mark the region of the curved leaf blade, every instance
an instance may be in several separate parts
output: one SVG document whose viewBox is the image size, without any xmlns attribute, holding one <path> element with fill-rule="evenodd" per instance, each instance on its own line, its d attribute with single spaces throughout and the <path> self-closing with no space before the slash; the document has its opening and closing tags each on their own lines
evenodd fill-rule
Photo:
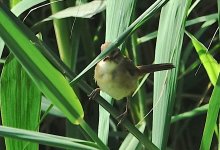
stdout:
<svg viewBox="0 0 220 150">
<path fill-rule="evenodd" d="M 90 18 L 97 14 L 101 12 L 105 9 L 105 1 L 101 0 L 97 0 L 84 4 L 77 6 L 67 8 L 56 13 L 41 21 L 41 22 L 48 21 L 55 19 L 59 19 L 71 17 L 88 18 Z"/>
<path fill-rule="evenodd" d="M 220 71 L 220 67 L 218 63 L 208 51 L 208 49 L 200 42 L 191 34 L 188 32 L 185 33 L 190 37 L 190 38 L 196 50 L 203 65 L 204 66 L 207 73 L 213 85 L 215 85 L 217 80 L 218 75 Z"/>
<path fill-rule="evenodd" d="M 82 107 L 77 97 L 69 84 L 62 74 L 53 66 L 50 63 L 43 55 L 40 51 L 44 51 L 42 45 L 35 35 L 26 28 L 12 13 L 0 4 L 0 33 L 7 46 L 11 49 L 10 50 L 21 64 L 44 95 L 53 102 L 53 104 L 57 106 L 67 117 L 71 122 L 75 124 L 79 124 L 81 119 L 83 118 L 84 114 Z"/>
</svg>

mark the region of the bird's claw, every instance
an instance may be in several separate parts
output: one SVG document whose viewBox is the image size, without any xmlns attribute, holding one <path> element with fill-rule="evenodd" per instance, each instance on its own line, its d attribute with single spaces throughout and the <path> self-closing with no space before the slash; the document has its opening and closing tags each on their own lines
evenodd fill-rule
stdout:
<svg viewBox="0 0 220 150">
<path fill-rule="evenodd" d="M 98 93 L 99 95 L 100 89 L 101 88 L 97 88 L 95 89 L 88 95 L 89 99 L 90 100 L 96 99 L 95 98 L 97 95 Z"/>
</svg>

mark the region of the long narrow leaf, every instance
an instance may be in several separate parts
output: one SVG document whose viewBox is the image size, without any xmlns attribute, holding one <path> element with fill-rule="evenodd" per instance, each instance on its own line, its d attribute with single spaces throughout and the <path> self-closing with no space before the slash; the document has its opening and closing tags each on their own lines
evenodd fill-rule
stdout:
<svg viewBox="0 0 220 150">
<path fill-rule="evenodd" d="M 208 108 L 209 105 L 207 104 L 205 105 L 204 105 L 200 107 L 194 109 L 190 111 L 186 112 L 173 116 L 172 115 L 171 122 L 172 123 L 174 123 L 181 120 L 190 118 L 195 117 L 199 115 L 201 115 L 207 112 Z"/>
<path fill-rule="evenodd" d="M 40 106 L 41 94 L 33 82 L 17 61 L 11 53 L 7 59 L 4 66 L 1 77 L 1 89 L 0 93 L 1 97 L 1 107 L 2 125 L 19 128 L 30 130 L 36 130 L 39 121 L 40 115 Z M 6 144 L 6 149 L 22 149 L 26 146 L 27 142 L 22 141 L 9 138 L 5 138 Z M 34 150 L 38 150 L 38 145 L 32 143 L 27 145 L 27 149 Z"/>
<path fill-rule="evenodd" d="M 77 97 L 69 85 L 67 81 L 60 72 L 58 72 L 40 52 L 40 44 L 37 39 L 35 35 L 28 30 L 18 19 L 1 4 L 0 5 L 0 34 L 3 39 L 12 52 L 28 73 L 32 79 L 41 91 L 61 110 L 68 118 L 72 123 L 79 124 L 79 120 L 84 116 L 83 112 L 82 107 Z"/>
<path fill-rule="evenodd" d="M 42 2 L 47 1 L 45 0 L 37 0 L 33 1 L 27 0 L 23 0 L 21 1 L 15 6 L 10 10 L 17 16 L 18 16 L 28 9 Z M 5 44 L 0 35 L 0 58 L 1 58 L 3 50 Z"/>
<path fill-rule="evenodd" d="M 206 119 L 205 127 L 203 133 L 202 139 L 201 141 L 200 150 L 209 150 L 211 145 L 213 135 L 214 131 L 214 130 L 218 116 L 220 107 L 220 99 L 219 101 L 220 95 L 220 76 L 219 74 L 217 81 L 217 82 L 213 91 L 209 102 L 209 106 Z"/>
<path fill-rule="evenodd" d="M 218 16 L 218 14 L 216 13 L 208 15 L 204 16 L 198 17 L 197 18 L 186 21 L 186 25 L 184 26 L 188 27 L 186 26 L 191 26 L 196 24 L 204 22 L 204 23 L 209 22 L 215 22 L 217 20 Z M 157 31 L 153 31 L 155 32 L 152 32 L 142 37 L 138 38 L 138 43 L 143 43 L 148 41 L 157 37 Z"/>
<path fill-rule="evenodd" d="M 97 145 L 94 143 L 86 141 L 70 138 L 63 137 L 49 134 L 42 133 L 20 129 L 13 128 L 9 127 L 0 126 L 0 136 L 4 136 L 12 138 L 14 138 L 22 140 L 27 140 L 31 142 L 34 142 L 55 147 L 67 149 L 78 149 L 82 150 L 86 149 L 91 150 L 99 149 Z M 16 147 L 15 149 L 17 149 Z"/>
<path fill-rule="evenodd" d="M 28 0 L 23 0 L 21 1 L 12 8 L 11 10 L 16 16 L 20 16 L 23 12 L 29 9 L 34 6 L 43 2 L 47 0 L 36 0 L 32 1 Z"/>
<path fill-rule="evenodd" d="M 42 53 L 45 51 L 45 46 L 44 48 L 43 43 L 38 40 L 35 35 L 31 32 L 6 8 L 2 5 L 0 5 L 0 18 L 2 18 L 0 21 L 0 33 L 6 44 L 19 61 L 35 83 L 45 96 L 52 101 L 52 103 L 58 107 L 65 115 L 71 123 L 75 124 L 79 124 L 92 139 L 99 145 L 101 149 L 108 149 L 100 140 L 95 133 L 87 124 L 83 119 L 84 113 L 81 105 L 78 99 L 73 90 L 67 81 L 61 73 L 53 66 L 50 63 L 44 56 Z"/>
<path fill-rule="evenodd" d="M 103 0 L 97 0 L 84 4 L 77 6 L 67 8 L 54 14 L 43 20 L 42 21 L 42 22 L 51 20 L 56 19 L 60 19 L 70 17 L 75 17 L 86 18 L 90 18 L 98 13 L 99 13 L 105 9 L 105 4 L 107 3 Z"/>
<path fill-rule="evenodd" d="M 159 149 L 165 149 L 168 140 L 171 116 L 175 99 L 176 83 L 179 63 L 182 44 L 184 32 L 186 17 L 189 6 L 192 2 L 189 0 L 171 0 L 162 10 L 160 18 L 159 28 L 158 32 L 156 48 L 155 59 L 155 63 L 172 62 L 176 68 L 171 71 L 163 71 L 154 73 L 154 78 L 155 82 L 154 87 L 154 98 L 153 96 L 154 101 L 153 120 L 153 128 L 152 139 L 153 143 L 159 147 Z"/>
<path fill-rule="evenodd" d="M 187 34 L 190 38 L 191 39 L 194 46 L 204 67 L 205 67 L 207 73 L 213 85 L 215 85 L 217 80 L 218 75 L 220 71 L 220 67 L 218 63 L 212 56 L 208 51 L 208 49 L 192 35 L 190 33 L 186 32 Z"/>
<path fill-rule="evenodd" d="M 139 142 L 136 137 L 135 138 L 132 134 L 128 134 L 123 142 L 120 147 L 119 150 L 123 150 L 132 149 L 130 150 L 136 149 L 138 144 L 139 144 Z M 146 122 L 144 122 L 138 127 L 140 131 L 141 132 L 143 133 L 145 129 L 146 125 Z"/>
</svg>

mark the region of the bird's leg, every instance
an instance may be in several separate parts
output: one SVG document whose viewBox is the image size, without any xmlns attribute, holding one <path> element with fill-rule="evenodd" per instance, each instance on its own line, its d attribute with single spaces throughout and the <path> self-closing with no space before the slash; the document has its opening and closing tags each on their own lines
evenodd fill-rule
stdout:
<svg viewBox="0 0 220 150">
<path fill-rule="evenodd" d="M 118 116 L 117 115 L 117 119 L 120 119 L 117 125 L 118 126 L 125 118 L 128 112 L 128 110 L 129 100 L 127 96 L 126 101 L 127 99 L 125 111 L 123 113 Z"/>
<path fill-rule="evenodd" d="M 90 100 L 95 99 L 95 98 L 97 95 L 98 93 L 99 95 L 100 89 L 101 88 L 97 88 L 95 89 L 88 95 L 89 99 Z"/>
</svg>

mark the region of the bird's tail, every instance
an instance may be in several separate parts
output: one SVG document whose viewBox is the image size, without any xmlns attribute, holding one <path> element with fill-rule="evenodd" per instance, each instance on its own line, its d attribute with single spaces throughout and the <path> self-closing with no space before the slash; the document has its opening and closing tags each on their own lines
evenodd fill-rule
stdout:
<svg viewBox="0 0 220 150">
<path fill-rule="evenodd" d="M 170 63 L 164 63 L 162 64 L 153 64 L 149 65 L 137 66 L 137 67 L 139 70 L 140 74 L 152 73 L 158 71 L 168 70 L 176 67 L 172 64 Z"/>
</svg>

